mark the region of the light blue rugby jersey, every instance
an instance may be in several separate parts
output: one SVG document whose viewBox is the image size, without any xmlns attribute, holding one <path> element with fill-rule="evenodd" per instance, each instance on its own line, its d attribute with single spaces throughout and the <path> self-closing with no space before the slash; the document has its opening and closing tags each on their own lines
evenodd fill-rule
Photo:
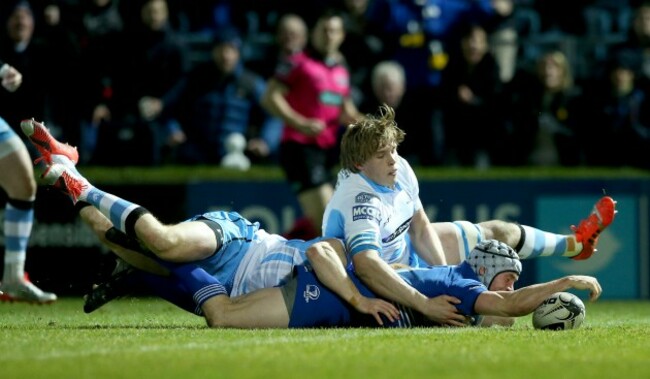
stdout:
<svg viewBox="0 0 650 379">
<path fill-rule="evenodd" d="M 221 249 L 209 257 L 195 263 L 201 267 L 221 282 L 231 296 L 238 296 L 258 289 L 276 286 L 284 284 L 290 277 L 295 265 L 302 264 L 306 259 L 305 253 L 308 247 L 317 241 L 322 240 L 322 237 L 307 241 L 299 240 L 288 240 L 279 235 L 270 234 L 259 228 L 259 223 L 250 221 L 236 212 L 215 211 L 195 216 L 189 220 L 207 219 L 218 223 L 223 231 L 223 241 Z"/>
<path fill-rule="evenodd" d="M 376 250 L 386 263 L 400 263 L 409 264 L 409 254 L 407 248 L 407 234 L 413 215 L 423 206 L 419 197 L 419 185 L 414 172 L 406 160 L 400 157 L 397 163 L 397 182 L 394 190 L 374 183 L 363 175 L 352 173 L 347 170 L 340 170 L 335 192 L 324 213 L 323 226 L 323 236 L 343 239 L 351 256 L 365 250 Z"/>
<path fill-rule="evenodd" d="M 250 221 L 236 212 L 230 212 L 218 211 L 216 212 L 210 212 L 192 217 L 187 221 L 192 221 L 200 219 L 205 219 L 213 221 L 219 224 L 223 231 L 223 241 L 221 249 L 208 258 L 195 262 L 198 265 L 221 281 L 229 293 L 231 292 L 235 273 L 246 253 L 248 252 L 251 241 L 255 238 L 256 233 L 259 229 L 259 223 Z"/>
</svg>

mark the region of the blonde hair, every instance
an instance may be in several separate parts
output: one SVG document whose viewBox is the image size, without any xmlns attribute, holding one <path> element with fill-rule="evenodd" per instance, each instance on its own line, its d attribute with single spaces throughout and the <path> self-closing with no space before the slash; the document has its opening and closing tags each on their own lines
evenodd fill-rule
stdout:
<svg viewBox="0 0 650 379">
<path fill-rule="evenodd" d="M 549 60 L 559 67 L 562 71 L 562 81 L 560 85 L 560 90 L 565 91 L 569 89 L 573 86 L 573 78 L 572 69 L 569 61 L 567 57 L 562 51 L 556 50 L 557 51 L 552 51 L 545 54 L 539 59 L 538 64 L 538 72 L 541 72 L 541 69 L 548 59 Z"/>
<path fill-rule="evenodd" d="M 355 173 L 359 172 L 357 165 L 365 163 L 369 159 L 381 149 L 385 147 L 395 145 L 396 148 L 405 138 L 405 132 L 398 127 L 395 121 L 395 113 L 394 109 L 384 103 L 379 109 L 378 115 L 371 115 L 369 114 L 348 126 L 342 138 L 340 150 L 340 159 L 341 167 Z"/>
</svg>

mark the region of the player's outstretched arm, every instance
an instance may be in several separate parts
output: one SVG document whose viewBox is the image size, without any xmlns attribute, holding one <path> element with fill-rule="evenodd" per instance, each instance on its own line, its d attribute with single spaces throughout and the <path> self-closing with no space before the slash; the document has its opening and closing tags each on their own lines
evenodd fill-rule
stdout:
<svg viewBox="0 0 650 379">
<path fill-rule="evenodd" d="M 596 278 L 582 275 L 573 275 L 547 282 L 524 287 L 512 292 L 506 291 L 486 291 L 479 295 L 475 305 L 475 310 L 478 314 L 487 315 L 517 317 L 526 315 L 531 313 L 547 298 L 554 293 L 565 291 L 569 289 L 586 290 L 590 292 L 590 300 L 593 301 L 597 300 L 601 293 L 602 289 Z"/>
<path fill-rule="evenodd" d="M 414 309 L 438 324 L 450 326 L 465 326 L 465 317 L 459 313 L 455 305 L 461 302 L 457 298 L 447 295 L 443 295 L 432 298 L 427 297 L 405 282 L 387 263 L 382 260 L 374 250 L 365 250 L 353 256 L 356 274 L 374 293 L 383 298 L 397 302 L 403 305 Z"/>
<path fill-rule="evenodd" d="M 399 313 L 396 307 L 389 302 L 379 299 L 363 296 L 349 276 L 345 268 L 347 261 L 345 257 L 344 248 L 341 241 L 333 239 L 318 242 L 308 248 L 306 252 L 307 257 L 314 270 L 314 272 L 320 281 L 331 290 L 355 308 L 358 312 L 372 315 L 380 326 L 384 324 L 381 318 L 382 313 L 391 323 L 399 318 Z"/>
</svg>

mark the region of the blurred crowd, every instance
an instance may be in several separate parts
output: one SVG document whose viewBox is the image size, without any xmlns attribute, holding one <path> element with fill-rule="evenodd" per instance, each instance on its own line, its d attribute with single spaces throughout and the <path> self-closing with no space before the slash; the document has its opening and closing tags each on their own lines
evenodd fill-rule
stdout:
<svg viewBox="0 0 650 379">
<path fill-rule="evenodd" d="M 218 164 L 244 169 L 251 164 L 277 164 L 284 122 L 270 113 L 263 101 L 269 80 L 281 74 L 286 60 L 310 45 L 309 33 L 321 14 L 334 8 L 343 18 L 346 36 L 339 49 L 349 70 L 352 100 L 361 113 L 375 113 L 383 102 L 396 109 L 398 125 L 408 133 L 399 152 L 415 166 L 458 166 L 484 168 L 495 166 L 626 166 L 650 169 L 650 159 L 643 153 L 650 150 L 650 2 L 627 0 L 235 0 L 1 0 L 0 13 L 3 24 L 0 40 L 0 58 L 20 70 L 24 78 L 23 86 L 11 96 L 0 91 L 0 113 L 14 129 L 27 116 L 44 122 L 56 137 L 79 147 L 83 165 L 117 165 Z"/>
</svg>

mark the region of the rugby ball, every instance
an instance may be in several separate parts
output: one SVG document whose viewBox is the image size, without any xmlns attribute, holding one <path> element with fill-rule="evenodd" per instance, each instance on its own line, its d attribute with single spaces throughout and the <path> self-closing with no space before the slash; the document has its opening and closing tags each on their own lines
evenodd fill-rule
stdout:
<svg viewBox="0 0 650 379">
<path fill-rule="evenodd" d="M 532 318 L 533 325 L 535 329 L 552 330 L 562 330 L 577 329 L 583 323 L 586 313 L 585 306 L 581 299 L 577 296 L 568 292 L 557 292 L 546 299 L 534 312 Z"/>
</svg>

